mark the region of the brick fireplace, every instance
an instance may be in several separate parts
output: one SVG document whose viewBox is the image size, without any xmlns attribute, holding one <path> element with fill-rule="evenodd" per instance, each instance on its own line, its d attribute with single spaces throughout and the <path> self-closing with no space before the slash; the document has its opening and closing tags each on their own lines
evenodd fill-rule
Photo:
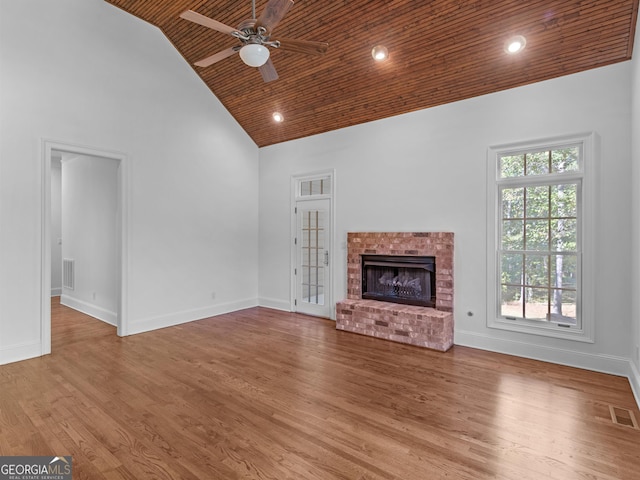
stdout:
<svg viewBox="0 0 640 480">
<path fill-rule="evenodd" d="M 449 232 L 348 232 L 347 247 L 347 298 L 336 305 L 336 328 L 342 330 L 442 351 L 448 350 L 453 344 L 453 257 L 454 235 Z M 368 299 L 362 299 L 362 258 L 376 255 L 389 256 L 434 257 L 435 261 L 435 308 Z"/>
</svg>

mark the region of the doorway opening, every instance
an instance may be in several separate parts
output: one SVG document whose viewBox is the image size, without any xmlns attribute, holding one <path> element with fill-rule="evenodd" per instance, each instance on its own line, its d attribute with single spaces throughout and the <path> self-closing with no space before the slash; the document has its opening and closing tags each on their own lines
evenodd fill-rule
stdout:
<svg viewBox="0 0 640 480">
<path fill-rule="evenodd" d="M 127 335 L 127 318 L 125 309 L 127 241 L 126 200 L 126 156 L 119 153 L 45 140 L 43 144 L 42 180 L 41 329 L 41 355 L 51 353 L 51 296 L 60 293 L 65 305 L 115 326 L 119 336 Z M 55 217 L 62 216 L 52 199 L 52 179 L 56 179 L 57 173 L 53 173 L 58 161 L 64 163 L 68 173 L 66 185 L 72 185 L 65 197 L 65 206 L 73 211 L 74 222 L 65 223 L 67 239 L 63 236 L 59 225 L 54 226 Z M 92 186 L 101 192 L 92 192 L 94 203 L 82 201 L 83 190 Z M 79 261 L 73 258 L 63 258 L 57 247 L 69 245 L 65 257 L 78 257 Z M 52 276 L 56 278 L 60 274 L 60 285 L 53 285 Z M 54 257 L 56 265 L 61 260 L 60 272 L 54 271 Z M 58 202 L 57 193 L 54 186 L 53 198 Z M 100 248 L 100 255 L 95 254 L 95 247 Z"/>
</svg>

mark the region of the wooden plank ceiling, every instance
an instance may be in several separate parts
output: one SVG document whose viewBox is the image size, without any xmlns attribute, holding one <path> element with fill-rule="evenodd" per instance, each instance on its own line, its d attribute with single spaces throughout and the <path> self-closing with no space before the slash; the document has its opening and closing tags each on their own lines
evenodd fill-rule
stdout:
<svg viewBox="0 0 640 480">
<path fill-rule="evenodd" d="M 236 54 L 205 68 L 193 66 L 196 72 L 257 144 L 261 147 L 574 73 L 630 59 L 639 0 L 580 1 L 576 0 L 521 1 L 517 0 L 333 0 L 298 0 L 274 30 L 271 39 L 281 37 L 329 42 L 328 52 L 320 57 L 274 49 L 270 55 L 279 75 L 278 80 L 264 84 L 259 70 L 246 66 Z M 105 0 L 110 3 L 160 28 L 190 64 L 240 43 L 237 39 L 180 18 L 180 13 L 190 9 L 233 27 L 251 16 L 251 0 Z M 528 43 L 524 51 L 515 56 L 504 53 L 504 41 L 515 33 L 525 36 Z M 386 45 L 391 57 L 381 64 L 373 61 L 370 50 L 377 44 Z M 273 111 L 280 111 L 286 120 L 279 124 L 272 120 Z M 257 17 L 262 11 L 268 0 L 256 0 Z"/>
</svg>

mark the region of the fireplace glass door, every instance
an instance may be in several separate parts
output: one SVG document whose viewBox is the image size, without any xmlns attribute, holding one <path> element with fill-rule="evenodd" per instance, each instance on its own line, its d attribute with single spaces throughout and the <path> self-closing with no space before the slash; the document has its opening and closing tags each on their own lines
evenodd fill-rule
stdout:
<svg viewBox="0 0 640 480">
<path fill-rule="evenodd" d="M 363 255 L 362 260 L 362 298 L 397 303 L 430 307 L 435 307 L 435 258 L 426 256 Z"/>
</svg>

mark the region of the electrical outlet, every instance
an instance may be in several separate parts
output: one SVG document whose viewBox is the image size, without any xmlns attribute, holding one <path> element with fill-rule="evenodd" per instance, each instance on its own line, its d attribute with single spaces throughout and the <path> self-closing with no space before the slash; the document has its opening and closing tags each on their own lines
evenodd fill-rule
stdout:
<svg viewBox="0 0 640 480">
<path fill-rule="evenodd" d="M 216 297 L 216 293 L 214 290 L 211 294 L 211 299 L 215 299 Z"/>
</svg>

